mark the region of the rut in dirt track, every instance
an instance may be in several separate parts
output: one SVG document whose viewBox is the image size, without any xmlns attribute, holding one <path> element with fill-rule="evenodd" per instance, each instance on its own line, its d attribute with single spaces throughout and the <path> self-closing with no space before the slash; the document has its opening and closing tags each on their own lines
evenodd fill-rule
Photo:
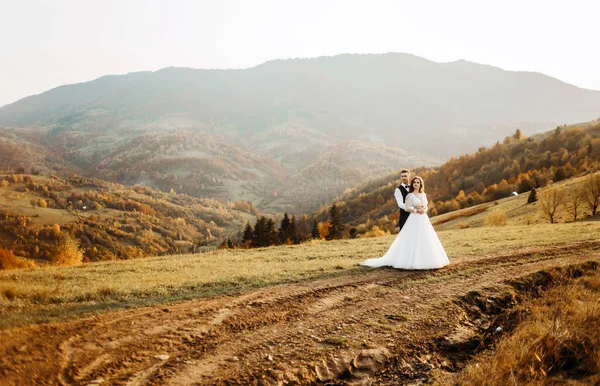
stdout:
<svg viewBox="0 0 600 386">
<path fill-rule="evenodd" d="M 450 266 L 440 270 L 423 272 L 377 269 L 330 279 L 274 286 L 241 295 L 202 299 L 126 311 L 114 312 L 70 322 L 0 331 L 1 376 L 7 384 L 85 384 L 101 378 L 104 384 L 140 385 L 289 384 L 327 383 L 332 384 L 383 384 L 398 375 L 416 376 L 438 366 L 453 372 L 458 365 L 436 353 L 435 342 L 442 340 L 454 345 L 470 340 L 473 329 L 485 321 L 473 320 L 455 301 L 475 289 L 492 293 L 506 281 L 552 267 L 600 260 L 600 241 L 532 248 L 509 256 L 476 256 L 453 260 Z"/>
</svg>

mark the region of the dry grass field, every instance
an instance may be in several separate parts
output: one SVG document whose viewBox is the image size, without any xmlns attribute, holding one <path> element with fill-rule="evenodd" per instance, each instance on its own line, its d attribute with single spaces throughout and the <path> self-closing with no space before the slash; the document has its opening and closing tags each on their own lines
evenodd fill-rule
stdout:
<svg viewBox="0 0 600 386">
<path fill-rule="evenodd" d="M 366 269 L 357 265 L 361 260 L 383 255 L 396 235 L 375 238 L 332 241 L 316 241 L 308 244 L 245 250 L 219 250 L 210 253 L 165 256 L 125 261 L 91 263 L 73 267 L 45 267 L 22 270 L 0 271 L 0 327 L 4 328 L 54 320 L 66 319 L 91 313 L 178 300 L 238 293 L 275 284 L 350 274 L 362 274 Z M 439 236 L 452 262 L 460 261 L 471 256 L 515 253 L 527 247 L 599 240 L 600 223 L 593 220 L 566 224 L 545 224 L 471 228 L 439 231 Z"/>
</svg>

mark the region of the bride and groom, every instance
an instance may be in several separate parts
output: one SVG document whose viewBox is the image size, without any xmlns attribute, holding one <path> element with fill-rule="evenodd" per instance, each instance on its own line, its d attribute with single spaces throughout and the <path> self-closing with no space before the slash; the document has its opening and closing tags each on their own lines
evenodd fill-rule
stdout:
<svg viewBox="0 0 600 386">
<path fill-rule="evenodd" d="M 361 265 L 372 267 L 391 266 L 395 268 L 410 269 L 431 269 L 440 268 L 449 264 L 448 258 L 426 213 L 428 202 L 424 189 L 424 183 L 422 177 L 416 176 L 410 179 L 410 172 L 405 169 L 401 171 L 401 184 L 395 191 L 395 195 L 400 211 L 399 225 L 400 232 L 390 247 L 387 253 L 382 257 L 363 261 Z"/>
</svg>

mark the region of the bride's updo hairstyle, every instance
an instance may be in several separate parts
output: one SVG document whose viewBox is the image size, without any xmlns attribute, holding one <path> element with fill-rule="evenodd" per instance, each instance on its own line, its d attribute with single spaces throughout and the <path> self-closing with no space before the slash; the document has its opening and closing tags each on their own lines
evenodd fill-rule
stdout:
<svg viewBox="0 0 600 386">
<path fill-rule="evenodd" d="M 418 194 L 419 193 L 423 193 L 424 191 L 424 183 L 423 179 L 419 176 L 414 176 L 410 182 L 409 191 L 411 194 L 414 190 L 413 184 L 415 180 L 419 180 L 420 182 L 420 186 Z"/>
</svg>

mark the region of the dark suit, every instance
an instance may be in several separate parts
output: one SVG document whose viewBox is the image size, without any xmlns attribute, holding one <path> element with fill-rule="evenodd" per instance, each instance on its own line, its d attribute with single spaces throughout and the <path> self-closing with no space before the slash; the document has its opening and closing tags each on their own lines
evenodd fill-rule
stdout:
<svg viewBox="0 0 600 386">
<path fill-rule="evenodd" d="M 410 212 L 404 211 L 406 210 L 400 208 L 399 225 L 401 231 L 410 214 Z M 408 189 L 401 185 L 397 188 L 399 190 L 402 196 L 402 202 L 404 203 L 408 194 Z"/>
</svg>

